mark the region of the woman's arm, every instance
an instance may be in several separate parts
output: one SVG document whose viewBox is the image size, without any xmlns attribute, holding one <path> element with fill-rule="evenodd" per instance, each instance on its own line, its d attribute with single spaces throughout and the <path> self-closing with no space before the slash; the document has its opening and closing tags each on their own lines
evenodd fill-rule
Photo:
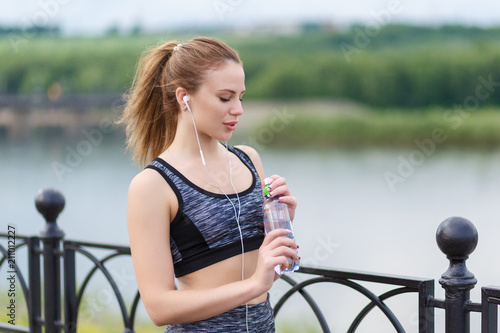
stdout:
<svg viewBox="0 0 500 333">
<path fill-rule="evenodd" d="M 285 231 L 278 231 L 267 236 L 259 252 L 259 258 L 255 274 L 249 279 L 235 282 L 215 288 L 200 290 L 175 290 L 174 273 L 169 241 L 170 237 L 170 232 L 169 228 L 172 214 L 176 209 L 177 200 L 173 191 L 156 171 L 146 169 L 133 179 L 129 189 L 127 219 L 132 257 L 137 281 L 142 300 L 151 319 L 157 326 L 201 320 L 217 315 L 243 304 L 267 291 L 271 288 L 274 278 L 274 266 L 278 264 L 287 264 L 285 256 L 298 257 L 295 251 L 296 243 L 286 237 L 281 237 Z"/>
</svg>

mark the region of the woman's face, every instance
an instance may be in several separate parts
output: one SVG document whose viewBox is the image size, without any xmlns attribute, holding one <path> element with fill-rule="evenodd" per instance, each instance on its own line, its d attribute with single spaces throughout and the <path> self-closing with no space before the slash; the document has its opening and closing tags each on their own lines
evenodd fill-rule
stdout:
<svg viewBox="0 0 500 333">
<path fill-rule="evenodd" d="M 226 141 L 230 139 L 234 130 L 236 129 L 239 116 L 243 115 L 242 102 L 242 97 L 245 91 L 245 75 L 242 65 L 229 60 L 224 66 L 216 70 L 210 71 L 206 74 L 206 78 L 195 93 L 190 96 L 190 105 L 194 114 L 200 136 L 205 135 L 212 137 L 220 141 Z"/>
</svg>

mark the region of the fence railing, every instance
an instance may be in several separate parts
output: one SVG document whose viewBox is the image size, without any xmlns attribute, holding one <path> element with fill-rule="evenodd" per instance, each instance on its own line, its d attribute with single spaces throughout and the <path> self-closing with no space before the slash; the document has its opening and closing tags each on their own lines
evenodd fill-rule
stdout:
<svg viewBox="0 0 500 333">
<path fill-rule="evenodd" d="M 64 196 L 56 189 L 44 189 L 39 192 L 35 199 L 36 207 L 46 221 L 45 228 L 38 236 L 23 236 L 15 234 L 15 229 L 0 233 L 0 256 L 0 268 L 5 268 L 9 279 L 20 284 L 29 317 L 29 327 L 21 327 L 15 323 L 16 312 L 10 310 L 9 306 L 16 303 L 16 298 L 11 298 L 0 305 L 3 309 L 7 309 L 7 321 L 0 324 L 0 332 L 27 332 L 42 333 L 76 332 L 82 301 L 90 281 L 98 274 L 102 275 L 111 288 L 118 303 L 123 324 L 123 332 L 134 332 L 135 319 L 140 301 L 140 293 L 136 291 L 131 303 L 127 305 L 124 297 L 106 264 L 113 259 L 123 256 L 130 256 L 130 248 L 121 246 L 65 240 L 64 233 L 58 226 L 56 221 L 65 204 Z M 354 332 L 372 310 L 377 309 L 389 320 L 395 332 L 405 332 L 405 328 L 386 302 L 389 298 L 408 293 L 416 293 L 418 301 L 418 331 L 422 333 L 433 333 L 435 329 L 434 308 L 445 309 L 445 333 L 470 333 L 470 312 L 481 312 L 481 333 L 498 333 L 498 307 L 500 303 L 500 288 L 491 286 L 481 288 L 481 303 L 475 303 L 470 300 L 470 291 L 478 281 L 466 266 L 466 261 L 477 245 L 478 233 L 473 224 L 464 218 L 452 217 L 439 224 L 436 236 L 438 246 L 450 261 L 450 265 L 439 281 L 445 291 L 445 299 L 434 298 L 434 280 L 356 271 L 301 267 L 299 271 L 306 279 L 297 281 L 292 274 L 281 277 L 289 286 L 274 306 L 274 315 L 278 315 L 284 304 L 295 294 L 301 295 L 315 315 L 323 332 L 330 332 L 329 325 L 316 301 L 306 288 L 319 283 L 331 283 L 346 286 L 366 297 L 367 302 L 350 325 L 348 332 Z M 91 267 L 81 281 L 77 281 L 76 269 L 81 255 L 91 262 Z M 386 285 L 394 288 L 378 296 L 360 283 L 368 282 Z M 25 246 L 28 258 L 20 258 L 16 251 Z M 92 252 L 100 249 L 108 252 L 100 259 Z M 22 270 L 19 264 L 25 259 L 27 264 L 26 272 Z"/>
</svg>

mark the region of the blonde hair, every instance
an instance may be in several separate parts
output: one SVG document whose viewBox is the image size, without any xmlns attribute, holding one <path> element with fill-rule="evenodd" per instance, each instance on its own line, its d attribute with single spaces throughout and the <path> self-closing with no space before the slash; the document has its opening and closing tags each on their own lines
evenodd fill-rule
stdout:
<svg viewBox="0 0 500 333">
<path fill-rule="evenodd" d="M 176 133 L 178 115 L 181 109 L 176 97 L 176 89 L 181 86 L 190 93 L 194 93 L 203 82 L 208 71 L 220 68 L 228 61 L 241 62 L 238 53 L 224 43 L 215 39 L 200 37 L 181 44 L 175 41 L 169 42 L 145 51 L 140 59 L 130 91 L 126 96 L 126 106 L 119 122 L 126 125 L 127 148 L 131 151 L 135 162 L 144 167 L 171 145 Z"/>
</svg>

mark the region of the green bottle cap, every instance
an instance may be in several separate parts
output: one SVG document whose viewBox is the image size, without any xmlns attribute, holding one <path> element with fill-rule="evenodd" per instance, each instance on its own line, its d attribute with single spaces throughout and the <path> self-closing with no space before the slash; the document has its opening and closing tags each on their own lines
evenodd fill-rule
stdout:
<svg viewBox="0 0 500 333">
<path fill-rule="evenodd" d="M 266 198 L 270 198 L 271 197 L 270 193 L 271 191 L 269 187 L 270 187 L 270 184 L 265 184 L 263 191 L 264 195 Z"/>
</svg>

